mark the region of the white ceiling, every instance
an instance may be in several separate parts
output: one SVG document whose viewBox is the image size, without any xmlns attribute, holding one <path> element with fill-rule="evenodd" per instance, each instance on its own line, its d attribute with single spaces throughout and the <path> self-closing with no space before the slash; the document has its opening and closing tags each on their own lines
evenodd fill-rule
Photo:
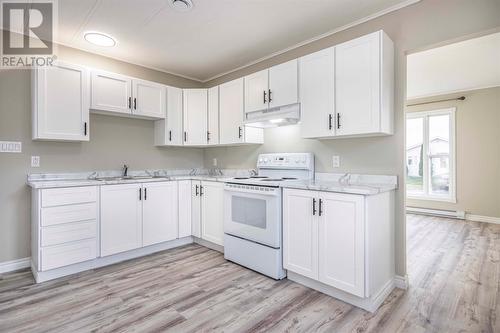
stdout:
<svg viewBox="0 0 500 333">
<path fill-rule="evenodd" d="M 62 44 L 187 77 L 201 81 L 205 81 L 243 66 L 300 43 L 380 12 L 384 12 L 415 1 L 401 0 L 200 0 L 193 0 L 194 8 L 188 13 L 175 12 L 168 4 L 168 0 L 59 0 L 58 4 L 59 20 L 57 41 Z M 118 41 L 118 45 L 112 48 L 96 47 L 83 40 L 83 34 L 87 31 L 100 31 L 114 36 Z"/>
</svg>

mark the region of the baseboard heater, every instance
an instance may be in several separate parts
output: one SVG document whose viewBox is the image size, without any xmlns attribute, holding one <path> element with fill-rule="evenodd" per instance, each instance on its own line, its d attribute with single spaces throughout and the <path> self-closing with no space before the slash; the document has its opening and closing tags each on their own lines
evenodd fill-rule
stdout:
<svg viewBox="0 0 500 333">
<path fill-rule="evenodd" d="M 454 218 L 458 219 L 462 219 L 465 220 L 465 211 L 454 211 L 446 210 L 430 209 L 414 207 L 406 207 L 406 212 L 409 213 L 425 215 L 444 217 Z"/>
</svg>

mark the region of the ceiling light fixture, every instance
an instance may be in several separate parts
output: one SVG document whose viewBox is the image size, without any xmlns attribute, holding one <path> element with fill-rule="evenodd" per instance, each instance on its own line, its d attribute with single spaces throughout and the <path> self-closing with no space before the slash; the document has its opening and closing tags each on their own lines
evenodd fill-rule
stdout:
<svg viewBox="0 0 500 333">
<path fill-rule="evenodd" d="M 88 42 L 97 46 L 107 47 L 111 47 L 116 45 L 116 40 L 112 37 L 106 34 L 98 32 L 86 32 L 84 35 L 85 40 Z"/>
<path fill-rule="evenodd" d="M 169 5 L 175 10 L 179 12 L 186 12 L 190 11 L 193 7 L 194 5 L 192 1 L 193 0 L 169 0 Z"/>
</svg>

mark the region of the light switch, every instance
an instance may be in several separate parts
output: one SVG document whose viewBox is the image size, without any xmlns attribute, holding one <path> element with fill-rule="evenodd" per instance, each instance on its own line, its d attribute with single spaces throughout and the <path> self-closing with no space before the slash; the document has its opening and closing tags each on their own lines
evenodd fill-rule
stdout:
<svg viewBox="0 0 500 333">
<path fill-rule="evenodd" d="M 17 153 L 21 153 L 22 151 L 22 143 L 20 142 L 0 141 L 0 152 Z"/>
<path fill-rule="evenodd" d="M 213 166 L 217 166 L 217 158 L 213 158 Z"/>
<path fill-rule="evenodd" d="M 336 155 L 334 155 L 332 159 L 332 164 L 333 168 L 339 168 L 340 166 L 340 156 Z"/>
<path fill-rule="evenodd" d="M 40 167 L 40 156 L 31 156 L 31 167 Z"/>
</svg>

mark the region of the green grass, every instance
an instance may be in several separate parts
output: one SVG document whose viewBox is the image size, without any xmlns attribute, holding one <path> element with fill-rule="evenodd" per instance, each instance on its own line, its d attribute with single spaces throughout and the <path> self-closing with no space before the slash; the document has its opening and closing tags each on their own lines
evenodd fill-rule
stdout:
<svg viewBox="0 0 500 333">
<path fill-rule="evenodd" d="M 421 177 L 407 176 L 406 179 L 407 185 L 422 185 L 423 183 L 423 177 Z"/>
</svg>

